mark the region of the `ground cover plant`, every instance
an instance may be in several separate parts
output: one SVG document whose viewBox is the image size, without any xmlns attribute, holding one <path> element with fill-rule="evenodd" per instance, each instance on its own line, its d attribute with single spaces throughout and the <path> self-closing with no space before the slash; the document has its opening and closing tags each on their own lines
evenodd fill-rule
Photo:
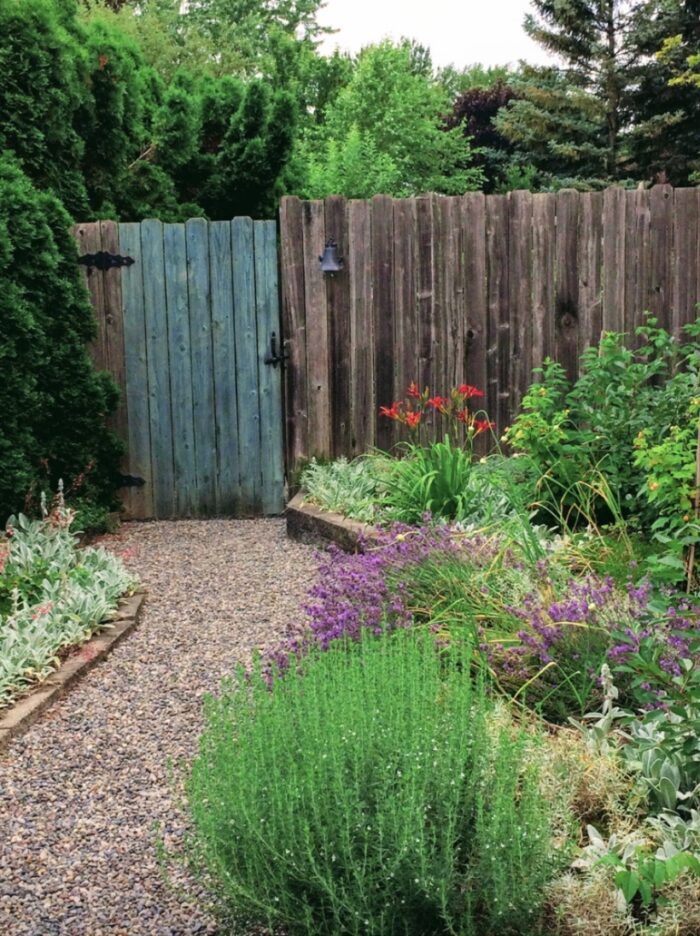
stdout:
<svg viewBox="0 0 700 936">
<path fill-rule="evenodd" d="M 207 701 L 206 725 L 188 783 L 188 795 L 195 831 L 194 852 L 227 910 L 239 919 L 283 926 L 291 934 L 519 934 L 536 934 L 545 888 L 562 857 L 552 845 L 551 810 L 540 790 L 538 737 L 522 730 L 486 696 L 482 683 L 470 676 L 470 640 L 457 640 L 437 655 L 431 638 L 416 631 L 401 631 L 309 653 L 300 664 L 270 682 L 260 664 L 249 674 L 242 669 L 220 697 Z"/>
<path fill-rule="evenodd" d="M 115 609 L 121 596 L 135 587 L 135 582 L 118 558 L 100 548 L 78 549 L 78 537 L 69 530 L 73 515 L 59 504 L 41 520 L 31 520 L 23 515 L 10 518 L 4 534 L 0 539 L 0 707 L 9 704 L 28 687 L 45 678 L 58 666 L 62 652 L 85 641 L 104 624 L 105 617 Z"/>
</svg>

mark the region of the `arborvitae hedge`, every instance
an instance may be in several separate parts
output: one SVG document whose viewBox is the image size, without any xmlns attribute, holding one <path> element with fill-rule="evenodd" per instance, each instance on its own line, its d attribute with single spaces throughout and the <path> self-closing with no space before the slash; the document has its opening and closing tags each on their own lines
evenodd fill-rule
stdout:
<svg viewBox="0 0 700 936">
<path fill-rule="evenodd" d="M 69 489 L 79 475 L 86 471 L 85 484 L 79 492 L 105 504 L 111 501 L 116 483 L 120 443 L 105 427 L 105 416 L 114 409 L 118 393 L 110 377 L 94 371 L 85 344 L 94 336 L 94 317 L 81 281 L 75 245 L 69 233 L 71 220 L 60 202 L 52 195 L 39 191 L 23 172 L 16 160 L 4 153 L 0 159 L 0 524 L 11 513 L 24 508 L 28 494 L 36 497 L 41 488 L 54 490 L 60 477 Z"/>
</svg>

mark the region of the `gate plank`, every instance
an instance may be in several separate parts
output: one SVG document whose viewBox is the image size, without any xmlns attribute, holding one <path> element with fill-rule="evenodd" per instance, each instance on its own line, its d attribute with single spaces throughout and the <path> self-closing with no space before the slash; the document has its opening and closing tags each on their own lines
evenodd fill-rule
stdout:
<svg viewBox="0 0 700 936">
<path fill-rule="evenodd" d="M 141 226 L 141 237 L 144 291 L 144 302 L 147 344 L 147 358 L 150 418 L 151 422 L 151 458 L 155 513 L 157 518 L 173 517 L 175 510 L 172 430 L 168 350 L 168 334 L 162 223 L 156 220 L 145 220 Z"/>
<path fill-rule="evenodd" d="M 240 499 L 240 484 L 236 363 L 231 234 L 231 223 L 227 221 L 216 221 L 209 224 L 212 358 L 214 389 L 214 416 L 216 424 L 216 451 L 217 465 L 215 498 L 217 515 L 235 515 Z"/>
<path fill-rule="evenodd" d="M 258 357 L 258 342 L 256 324 L 256 315 L 253 222 L 250 218 L 240 217 L 232 220 L 233 285 L 235 321 L 238 403 L 238 426 L 241 486 L 241 509 L 244 514 L 254 514 L 260 512 L 261 498 L 260 416 Z"/>
<path fill-rule="evenodd" d="M 89 351 L 97 369 L 108 369 L 105 336 L 106 327 L 104 301 L 104 273 L 95 267 L 87 267 L 81 264 L 79 268 L 82 273 L 82 277 L 89 295 L 94 314 L 96 329 L 95 337 L 90 346 Z M 76 240 L 79 256 L 97 253 L 103 249 L 100 222 L 91 222 L 74 226 L 72 233 Z"/>
<path fill-rule="evenodd" d="M 175 508 L 178 518 L 196 515 L 197 499 L 197 478 L 196 471 L 190 333 L 188 297 L 186 240 L 184 224 L 166 224 L 164 228 L 165 274 L 166 296 L 168 315 L 168 336 L 173 435 L 173 451 Z"/>
<path fill-rule="evenodd" d="M 193 409 L 197 482 L 196 514 L 211 515 L 216 511 L 216 484 L 217 462 L 211 332 L 208 225 L 204 219 L 197 218 L 188 220 L 185 225 L 190 322 L 190 337 L 192 365 Z"/>
<path fill-rule="evenodd" d="M 142 478 L 144 486 L 131 488 L 128 500 L 128 508 L 133 519 L 148 519 L 154 517 L 151 458 L 150 421 L 148 383 L 147 349 L 143 290 L 143 269 L 141 251 L 141 232 L 139 223 L 120 223 L 119 228 L 119 242 L 124 253 L 134 259 L 135 263 L 122 269 L 122 295 L 124 318 L 126 400 L 128 413 L 128 474 Z"/>
<path fill-rule="evenodd" d="M 286 447 L 288 470 L 293 471 L 309 451 L 308 442 L 306 323 L 304 275 L 304 247 L 302 217 L 302 202 L 296 197 L 286 197 L 281 200 L 280 209 L 282 316 L 283 337 L 289 356 L 285 370 Z"/>
<path fill-rule="evenodd" d="M 280 366 L 264 365 L 264 358 L 270 347 L 270 336 L 274 332 L 276 336 L 278 354 L 282 347 L 280 331 L 280 314 L 278 296 L 277 224 L 273 221 L 254 221 L 255 285 L 257 320 L 259 380 L 260 388 L 260 438 L 261 442 L 262 510 L 265 515 L 280 514 L 284 509 L 284 486 L 283 433 L 281 398 L 282 390 L 282 370 Z"/>
<path fill-rule="evenodd" d="M 122 268 L 113 268 L 103 273 L 104 329 L 104 367 L 112 376 L 120 391 L 120 400 L 114 417 L 108 422 L 125 442 L 127 435 L 127 415 L 125 393 L 124 360 L 124 335 L 121 286 Z M 102 249 L 113 254 L 120 254 L 118 226 L 114 221 L 101 221 L 100 226 Z"/>
</svg>

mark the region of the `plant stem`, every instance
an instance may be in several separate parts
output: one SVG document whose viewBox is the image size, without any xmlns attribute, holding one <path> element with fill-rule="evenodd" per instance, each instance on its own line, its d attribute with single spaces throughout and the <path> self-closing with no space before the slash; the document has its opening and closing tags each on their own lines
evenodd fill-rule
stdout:
<svg viewBox="0 0 700 936">
<path fill-rule="evenodd" d="M 694 506 L 694 517 L 696 524 L 700 515 L 700 418 L 698 421 L 695 465 L 696 469 L 695 478 L 695 488 L 693 496 Z M 694 541 L 690 547 L 687 562 L 687 593 L 691 592 L 694 575 L 696 544 Z"/>
</svg>

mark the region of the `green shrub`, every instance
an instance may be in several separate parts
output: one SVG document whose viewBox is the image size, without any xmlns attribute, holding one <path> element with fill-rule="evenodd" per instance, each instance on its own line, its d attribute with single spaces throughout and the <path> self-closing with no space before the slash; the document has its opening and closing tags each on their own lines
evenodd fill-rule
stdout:
<svg viewBox="0 0 700 936">
<path fill-rule="evenodd" d="M 470 682 L 471 644 L 456 641 L 440 656 L 433 642 L 410 630 L 336 646 L 321 654 L 312 654 L 269 685 L 259 665 L 251 676 L 242 670 L 220 698 L 206 701 L 206 728 L 186 786 L 194 826 L 193 855 L 232 918 L 285 926 L 291 934 L 454 934 L 480 936 L 535 933 L 543 889 L 553 869 L 547 804 L 540 794 L 535 745 Z"/>
<path fill-rule="evenodd" d="M 657 515 L 645 496 L 645 465 L 635 457 L 635 443 L 641 433 L 648 449 L 663 441 L 674 426 L 684 426 L 692 419 L 691 401 L 698 393 L 698 325 L 684 329 L 691 340 L 681 344 L 650 318 L 647 326 L 635 330 L 640 346 L 633 351 L 624 334 L 605 332 L 598 348 L 588 348 L 581 357 L 581 377 L 571 387 L 560 364 L 548 360 L 540 371 L 541 381 L 532 385 L 522 402 L 522 408 L 505 438 L 515 450 L 528 456 L 540 475 L 538 499 L 549 516 L 568 526 L 619 520 L 619 514 L 649 530 Z"/>
<path fill-rule="evenodd" d="M 86 482 L 79 494 L 109 505 L 116 483 L 120 443 L 104 426 L 105 417 L 116 405 L 117 390 L 109 376 L 94 371 L 85 346 L 95 333 L 94 319 L 80 276 L 75 245 L 69 233 L 70 219 L 56 198 L 35 188 L 13 159 L 0 156 L 0 348 L 2 432 L 0 436 L 0 524 L 10 514 L 25 507 L 25 497 L 33 489 L 37 499 L 40 489 L 55 490 L 61 477 L 69 489 L 81 474 Z"/>
</svg>

